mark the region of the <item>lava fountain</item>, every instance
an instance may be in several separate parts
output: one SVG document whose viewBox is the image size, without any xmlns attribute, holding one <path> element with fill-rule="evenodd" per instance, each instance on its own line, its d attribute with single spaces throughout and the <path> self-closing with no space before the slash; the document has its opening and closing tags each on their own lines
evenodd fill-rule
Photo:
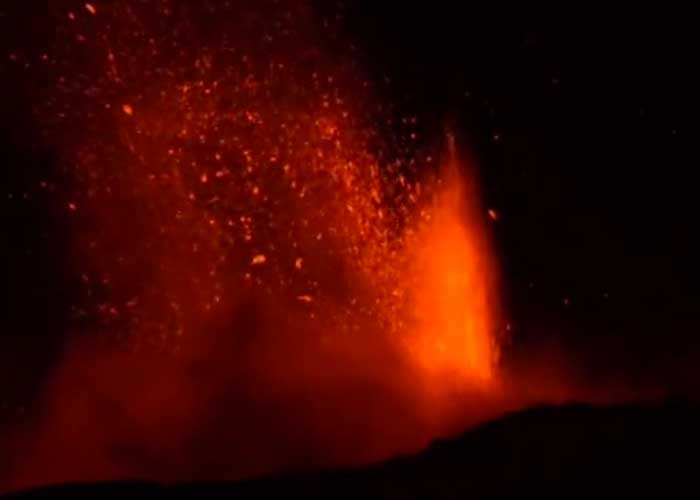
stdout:
<svg viewBox="0 0 700 500">
<path fill-rule="evenodd" d="M 449 155 L 440 180 L 440 187 L 429 213 L 429 222 L 420 232 L 414 247 L 410 250 L 417 280 L 413 290 L 417 297 L 414 310 L 418 318 L 417 336 L 408 335 L 408 347 L 424 371 L 453 371 L 456 377 L 478 384 L 492 383 L 496 377 L 498 349 L 494 335 L 494 266 L 484 238 L 474 184 L 467 182 L 460 170 L 453 137 L 449 136 Z"/>
<path fill-rule="evenodd" d="M 310 10 L 296 2 L 192 2 L 154 0 L 86 4 L 82 9 L 54 11 L 57 37 L 35 56 L 49 89 L 35 87 L 37 120 L 60 160 L 55 178 L 48 179 L 69 221 L 71 267 L 79 293 L 71 310 L 73 329 L 63 355 L 48 382 L 36 423 L 19 437 L 16 464 L 7 480 L 12 486 L 134 477 L 157 480 L 234 479 L 297 469 L 364 463 L 424 447 L 430 440 L 475 422 L 493 410 L 499 389 L 496 276 L 474 181 L 450 140 L 445 154 L 422 151 L 405 130 L 390 140 L 378 133 L 377 123 L 393 120 L 385 107 L 377 104 L 351 53 L 341 59 L 325 48 L 333 23 L 318 27 Z"/>
</svg>

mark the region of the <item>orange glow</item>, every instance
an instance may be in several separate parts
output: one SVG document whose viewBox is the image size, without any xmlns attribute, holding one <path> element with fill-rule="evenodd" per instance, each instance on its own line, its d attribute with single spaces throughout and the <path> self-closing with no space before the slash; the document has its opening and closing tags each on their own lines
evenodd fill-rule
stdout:
<svg viewBox="0 0 700 500">
<path fill-rule="evenodd" d="M 258 255 L 257 255 L 252 259 L 252 263 L 253 265 L 264 264 L 266 261 L 267 260 L 265 255 L 260 254 Z"/>
<path fill-rule="evenodd" d="M 454 375 L 479 384 L 492 382 L 495 374 L 498 351 L 494 336 L 493 265 L 485 244 L 483 231 L 468 200 L 476 194 L 467 192 L 465 184 L 457 173 L 457 166 L 453 164 L 447 166 L 445 186 L 437 197 L 429 222 L 419 235 L 416 256 L 416 310 L 419 326 L 409 340 L 409 350 L 426 370 L 432 373 L 450 372 Z"/>
<path fill-rule="evenodd" d="M 472 393 L 495 395 L 499 380 L 495 274 L 471 165 L 459 163 L 455 146 L 450 142 L 442 170 L 435 173 L 432 160 L 445 148 L 438 144 L 428 153 L 415 150 L 415 133 L 384 141 L 377 132 L 384 117 L 358 68 L 324 52 L 310 35 L 313 16 L 303 7 L 255 11 L 250 24 L 237 8 L 213 14 L 203 7 L 186 17 L 174 13 L 169 2 L 116 2 L 79 28 L 95 43 L 80 50 L 95 52 L 86 68 L 72 58 L 74 46 L 67 47 L 61 73 L 79 75 L 42 109 L 46 136 L 55 142 L 73 182 L 65 195 L 81 203 L 70 231 L 72 270 L 82 284 L 81 319 L 48 388 L 43 423 L 27 453 L 20 484 L 135 477 L 163 480 L 234 479 L 296 468 L 362 463 L 417 449 L 447 432 L 468 426 L 490 410 Z M 131 119 L 117 119 L 104 102 L 116 101 L 129 103 L 120 108 Z M 409 163 L 392 159 L 392 142 L 398 142 Z M 47 466 L 59 452 L 71 457 L 55 467 Z M 278 27 L 261 43 L 260 27 Z M 113 450 L 135 450 L 126 458 Z"/>
</svg>

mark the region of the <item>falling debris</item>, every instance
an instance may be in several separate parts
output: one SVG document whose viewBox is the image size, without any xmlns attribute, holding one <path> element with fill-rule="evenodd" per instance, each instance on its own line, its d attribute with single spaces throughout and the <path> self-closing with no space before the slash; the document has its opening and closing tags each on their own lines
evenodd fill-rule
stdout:
<svg viewBox="0 0 700 500">
<path fill-rule="evenodd" d="M 85 6 L 86 10 L 92 14 L 92 15 L 96 15 L 97 12 L 95 7 L 90 3 L 86 3 Z"/>
<path fill-rule="evenodd" d="M 123 112 L 129 116 L 132 116 L 134 111 L 131 105 L 129 104 L 124 104 L 122 107 Z"/>
<path fill-rule="evenodd" d="M 252 260 L 252 265 L 260 265 L 265 263 L 267 259 L 265 255 L 263 254 L 257 254 Z"/>
</svg>

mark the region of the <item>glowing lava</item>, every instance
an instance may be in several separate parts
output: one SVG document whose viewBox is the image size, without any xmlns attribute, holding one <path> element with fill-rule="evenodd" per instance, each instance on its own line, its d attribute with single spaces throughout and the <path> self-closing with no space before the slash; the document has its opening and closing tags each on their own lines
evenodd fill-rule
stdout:
<svg viewBox="0 0 700 500">
<path fill-rule="evenodd" d="M 417 296 L 415 307 L 418 324 L 416 334 L 409 336 L 408 347 L 423 369 L 429 372 L 452 372 L 457 377 L 478 384 L 492 383 L 497 374 L 498 348 L 494 334 L 496 309 L 494 291 L 495 268 L 487 247 L 479 215 L 476 191 L 465 182 L 460 174 L 453 142 L 451 142 L 448 163 L 443 173 L 442 186 L 431 209 L 429 223 L 420 231 L 414 253 L 414 271 L 417 278 L 414 292 Z"/>
<path fill-rule="evenodd" d="M 323 51 L 309 9 L 262 2 L 257 6 L 154 0 L 87 4 L 85 12 L 61 16 L 57 39 L 47 52 L 52 90 L 45 96 L 37 89 L 38 114 L 49 143 L 55 146 L 68 181 L 52 180 L 62 188 L 71 209 L 72 268 L 83 293 L 74 308 L 75 333 L 48 387 L 42 423 L 17 468 L 16 484 L 137 477 L 165 480 L 241 478 L 295 468 L 365 462 L 416 449 L 452 428 L 456 410 L 462 426 L 485 411 L 468 394 L 494 392 L 498 381 L 495 276 L 473 181 L 464 180 L 452 145 L 436 182 L 432 164 L 406 141 L 399 161 L 376 131 L 376 120 L 386 120 L 352 59 L 339 63 Z"/>
</svg>

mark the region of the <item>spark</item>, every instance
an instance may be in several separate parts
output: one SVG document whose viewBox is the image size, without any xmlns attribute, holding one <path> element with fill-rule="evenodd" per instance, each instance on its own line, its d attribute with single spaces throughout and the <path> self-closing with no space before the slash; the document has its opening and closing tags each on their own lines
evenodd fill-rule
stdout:
<svg viewBox="0 0 700 500">
<path fill-rule="evenodd" d="M 264 264 L 267 260 L 266 256 L 263 254 L 259 254 L 255 256 L 254 257 L 251 262 L 252 265 L 259 265 Z"/>
<path fill-rule="evenodd" d="M 86 9 L 90 14 L 95 15 L 96 15 L 97 11 L 95 7 L 90 3 L 86 3 L 85 6 Z"/>
<path fill-rule="evenodd" d="M 123 112 L 127 115 L 130 116 L 132 116 L 134 112 L 133 107 L 129 104 L 124 104 L 122 107 Z"/>
</svg>

